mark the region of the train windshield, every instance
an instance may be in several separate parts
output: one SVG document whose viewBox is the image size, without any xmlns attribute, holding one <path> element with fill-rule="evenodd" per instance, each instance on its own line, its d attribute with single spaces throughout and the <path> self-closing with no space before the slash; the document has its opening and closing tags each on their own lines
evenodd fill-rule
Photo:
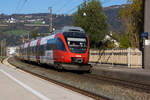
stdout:
<svg viewBox="0 0 150 100">
<path fill-rule="evenodd" d="M 77 32 L 67 32 L 63 33 L 67 44 L 70 51 L 74 53 L 85 53 L 87 49 L 87 42 L 88 44 L 87 38 L 85 33 Z"/>
</svg>

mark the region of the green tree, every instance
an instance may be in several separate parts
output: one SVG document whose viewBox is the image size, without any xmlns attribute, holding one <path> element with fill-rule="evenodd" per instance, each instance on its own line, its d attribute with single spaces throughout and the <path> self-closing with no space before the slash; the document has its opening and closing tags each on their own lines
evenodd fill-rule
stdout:
<svg viewBox="0 0 150 100">
<path fill-rule="evenodd" d="M 128 0 L 129 4 L 125 6 L 125 7 L 120 10 L 120 16 L 122 20 L 123 20 L 126 25 L 126 34 L 127 34 L 129 39 L 131 43 L 131 47 L 138 48 L 140 47 L 140 35 L 144 30 L 144 0 Z"/>
<path fill-rule="evenodd" d="M 122 35 L 118 32 L 112 32 L 114 31 L 110 32 L 109 34 L 112 38 L 113 39 L 117 41 L 118 43 L 120 40 L 120 36 Z"/>
<path fill-rule="evenodd" d="M 104 12 L 103 9 L 99 0 L 91 0 L 88 2 L 84 1 L 84 3 L 78 7 L 78 11 L 74 14 L 73 25 L 75 26 L 79 26 L 83 28 L 88 35 L 90 39 L 90 43 L 91 47 L 94 47 L 101 42 L 101 39 L 102 41 L 105 36 L 107 32 L 108 34 L 108 26 L 106 20 L 107 19 L 105 15 L 104 16 Z"/>
<path fill-rule="evenodd" d="M 113 41 L 109 40 L 105 41 L 105 48 L 110 49 L 115 48 L 115 45 Z"/>
<path fill-rule="evenodd" d="M 36 29 L 31 32 L 32 34 L 31 33 L 31 38 L 36 39 L 36 37 L 40 36 L 38 34 L 38 30 Z"/>
<path fill-rule="evenodd" d="M 130 42 L 127 35 L 125 35 L 127 34 L 123 35 L 120 41 L 119 47 L 122 48 L 129 48 L 131 46 L 130 43 Z"/>
</svg>

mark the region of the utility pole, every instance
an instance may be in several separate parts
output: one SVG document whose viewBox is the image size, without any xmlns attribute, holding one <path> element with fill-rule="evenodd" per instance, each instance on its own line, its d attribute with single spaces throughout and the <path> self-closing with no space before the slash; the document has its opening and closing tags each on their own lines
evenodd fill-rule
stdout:
<svg viewBox="0 0 150 100">
<path fill-rule="evenodd" d="M 1 42 L 1 56 L 3 56 L 3 39 Z"/>
<path fill-rule="evenodd" d="M 53 30 L 52 27 L 53 27 L 52 24 L 52 7 L 49 7 L 50 12 L 50 16 L 49 29 L 49 30 L 51 34 Z"/>
</svg>

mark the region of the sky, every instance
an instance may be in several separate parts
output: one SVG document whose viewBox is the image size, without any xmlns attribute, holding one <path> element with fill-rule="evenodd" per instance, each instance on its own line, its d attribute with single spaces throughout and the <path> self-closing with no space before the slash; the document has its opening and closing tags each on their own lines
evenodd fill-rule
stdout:
<svg viewBox="0 0 150 100">
<path fill-rule="evenodd" d="M 49 11 L 49 7 L 52 7 L 53 13 L 58 14 L 70 14 L 76 11 L 77 10 L 77 6 L 83 3 L 84 0 L 0 0 L 1 1 L 0 4 L 0 14 L 2 13 L 10 15 L 11 14 L 19 14 L 17 13 L 21 14 L 38 13 L 48 13 Z M 114 5 L 119 5 L 127 3 L 127 0 L 100 0 L 102 4 L 103 7 L 106 7 Z"/>
</svg>

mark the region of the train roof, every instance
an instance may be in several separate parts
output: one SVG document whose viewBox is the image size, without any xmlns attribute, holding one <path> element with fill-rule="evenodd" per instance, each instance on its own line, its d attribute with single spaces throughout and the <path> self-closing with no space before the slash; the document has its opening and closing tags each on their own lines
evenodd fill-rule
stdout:
<svg viewBox="0 0 150 100">
<path fill-rule="evenodd" d="M 47 40 L 52 39 L 55 37 L 56 33 L 65 32 L 85 32 L 81 27 L 69 26 L 65 26 L 60 30 L 55 30 L 57 31 L 53 34 L 49 36 L 43 37 L 41 38 L 40 45 L 46 44 L 47 42 Z M 32 43 L 30 45 L 31 47 L 36 45 L 38 40 L 40 39 L 37 39 L 30 42 Z M 27 48 L 29 43 L 28 41 L 27 43 L 26 43 L 22 45 L 21 44 L 21 48 Z"/>
<path fill-rule="evenodd" d="M 81 27 L 69 26 L 65 26 L 60 30 L 63 32 L 85 32 Z"/>
<path fill-rule="evenodd" d="M 47 42 L 47 40 L 52 39 L 55 37 L 55 34 L 48 36 L 42 38 L 40 44 L 41 45 L 48 43 Z"/>
</svg>

